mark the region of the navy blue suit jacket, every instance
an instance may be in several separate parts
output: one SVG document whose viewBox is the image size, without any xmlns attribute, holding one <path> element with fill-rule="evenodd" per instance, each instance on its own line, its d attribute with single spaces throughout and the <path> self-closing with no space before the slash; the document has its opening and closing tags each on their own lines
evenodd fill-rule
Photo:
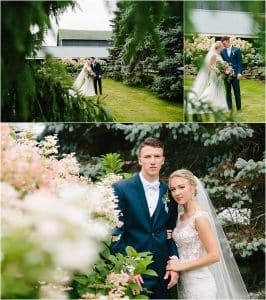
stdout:
<svg viewBox="0 0 266 300">
<path fill-rule="evenodd" d="M 225 48 L 221 51 L 221 55 L 224 61 L 228 62 L 230 64 L 234 71 L 235 75 L 240 74 L 242 74 L 243 69 L 242 66 L 242 55 L 240 49 L 237 47 L 232 46 L 231 50 L 230 57 L 228 56 L 227 49 Z"/>
<path fill-rule="evenodd" d="M 96 75 L 98 77 L 102 75 L 102 70 L 100 64 L 97 62 L 96 61 L 94 67 L 92 63 L 91 66 L 92 70 Z"/>
<path fill-rule="evenodd" d="M 119 240 L 111 244 L 111 252 L 114 254 L 119 252 L 125 255 L 125 250 L 126 246 L 132 246 L 139 252 L 144 252 L 149 251 L 153 253 L 153 257 L 154 263 L 149 267 L 156 271 L 159 276 L 159 279 L 166 286 L 166 282 L 162 279 L 165 273 L 166 263 L 170 256 L 174 255 L 178 255 L 177 248 L 173 240 L 167 240 L 167 229 L 172 229 L 176 226 L 177 216 L 177 203 L 172 199 L 168 202 L 163 200 L 168 193 L 167 185 L 160 183 L 160 193 L 157 207 L 152 217 L 150 216 L 144 189 L 138 173 L 134 177 L 117 183 L 112 186 L 119 201 L 119 208 L 122 213 L 121 219 L 123 227 L 115 229 L 114 236 L 120 236 Z M 157 277 L 148 276 L 144 276 L 144 288 L 150 288 L 158 282 Z"/>
</svg>

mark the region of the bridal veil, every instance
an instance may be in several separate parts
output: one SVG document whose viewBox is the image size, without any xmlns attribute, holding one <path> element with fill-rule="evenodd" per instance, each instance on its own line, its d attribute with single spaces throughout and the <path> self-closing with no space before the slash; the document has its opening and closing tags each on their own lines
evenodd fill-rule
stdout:
<svg viewBox="0 0 266 300">
<path fill-rule="evenodd" d="M 81 71 L 75 81 L 73 85 L 73 89 L 75 90 L 79 90 L 81 88 L 83 81 L 85 77 L 85 73 L 86 63 L 85 63 Z"/>
<path fill-rule="evenodd" d="M 219 243 L 220 257 L 220 261 L 208 267 L 213 274 L 217 287 L 217 299 L 249 299 L 249 296 L 242 278 L 238 267 L 230 247 L 229 242 L 225 235 L 225 234 L 216 214 L 215 209 L 212 204 L 210 200 L 206 190 L 199 179 L 195 177 L 197 182 L 197 194 L 196 198 L 200 206 L 209 213 L 210 219 L 211 224 L 214 231 L 217 239 Z"/>
<path fill-rule="evenodd" d="M 209 84 L 210 70 L 209 68 L 210 60 L 212 56 L 215 52 L 215 44 L 213 44 L 204 59 L 204 61 L 201 67 L 193 84 L 191 91 L 189 91 L 187 99 L 187 112 L 190 114 L 194 113 L 198 113 L 197 108 L 196 106 L 195 108 L 192 106 L 196 105 L 197 101 L 208 86 Z"/>
</svg>

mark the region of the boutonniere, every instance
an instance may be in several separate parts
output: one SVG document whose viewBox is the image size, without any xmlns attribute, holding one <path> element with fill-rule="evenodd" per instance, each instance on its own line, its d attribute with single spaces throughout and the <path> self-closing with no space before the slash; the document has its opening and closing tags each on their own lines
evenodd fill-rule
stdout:
<svg viewBox="0 0 266 300">
<path fill-rule="evenodd" d="M 168 192 L 166 192 L 163 197 L 163 202 L 166 203 L 170 202 L 170 200 L 168 196 Z"/>
<path fill-rule="evenodd" d="M 163 197 L 164 208 L 166 213 L 168 213 L 169 210 L 168 207 L 167 203 L 171 202 L 170 201 L 169 197 L 168 196 L 168 192 L 166 192 Z"/>
</svg>

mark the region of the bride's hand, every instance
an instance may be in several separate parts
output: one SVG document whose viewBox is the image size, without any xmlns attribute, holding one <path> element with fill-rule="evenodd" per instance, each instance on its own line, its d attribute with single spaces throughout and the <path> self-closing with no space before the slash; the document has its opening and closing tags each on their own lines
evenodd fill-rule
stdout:
<svg viewBox="0 0 266 300">
<path fill-rule="evenodd" d="M 171 259 L 169 260 L 168 260 L 166 268 L 166 270 L 179 271 L 183 271 L 184 266 L 185 265 L 178 260 L 176 259 Z"/>
<path fill-rule="evenodd" d="M 172 230 L 167 230 L 167 239 L 172 239 Z"/>
</svg>

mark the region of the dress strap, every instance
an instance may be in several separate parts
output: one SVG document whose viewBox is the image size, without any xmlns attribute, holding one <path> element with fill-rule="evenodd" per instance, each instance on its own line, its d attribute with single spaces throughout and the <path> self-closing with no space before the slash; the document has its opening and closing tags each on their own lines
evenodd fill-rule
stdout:
<svg viewBox="0 0 266 300">
<path fill-rule="evenodd" d="M 200 217 L 205 217 L 209 220 L 210 220 L 209 217 L 209 215 L 207 211 L 203 210 L 197 210 L 193 215 L 191 219 L 192 219 L 193 225 L 195 225 L 195 220 Z"/>
</svg>

